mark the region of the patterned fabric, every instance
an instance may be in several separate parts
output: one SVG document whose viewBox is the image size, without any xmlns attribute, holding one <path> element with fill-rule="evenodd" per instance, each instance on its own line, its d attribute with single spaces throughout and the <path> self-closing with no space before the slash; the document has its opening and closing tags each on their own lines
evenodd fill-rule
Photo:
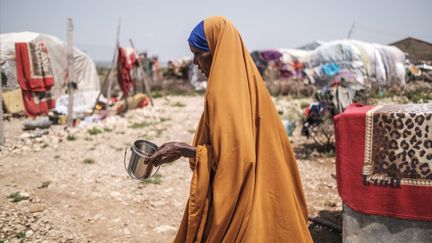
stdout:
<svg viewBox="0 0 432 243">
<path fill-rule="evenodd" d="M 128 97 L 129 92 L 133 84 L 133 78 L 131 74 L 131 72 L 134 67 L 139 59 L 139 56 L 135 49 L 131 48 L 119 48 L 119 53 L 117 69 L 118 82 L 121 89 L 123 93 L 123 97 Z"/>
<path fill-rule="evenodd" d="M 366 121 L 366 134 L 365 157 L 362 173 L 363 177 L 363 181 L 366 185 L 391 186 L 398 187 L 402 185 L 425 186 L 432 186 L 432 104 L 411 104 L 409 105 L 392 105 L 378 106 L 367 112 Z"/>
<path fill-rule="evenodd" d="M 369 106 L 365 106 L 353 103 L 343 113 L 334 117 L 336 148 L 336 175 L 338 191 L 343 203 L 356 211 L 367 214 L 393 217 L 405 219 L 432 221 L 432 187 L 426 186 L 399 185 L 395 183 L 392 185 L 377 182 L 376 186 L 372 183 L 363 181 L 367 177 L 362 175 L 365 160 L 366 130 L 366 113 L 375 107 Z"/>
<path fill-rule="evenodd" d="M 54 83 L 53 73 L 50 61 L 48 55 L 48 50 L 44 42 L 32 42 L 28 43 L 15 43 L 16 59 L 17 79 L 23 93 L 24 106 L 28 115 L 35 116 L 48 113 L 49 110 L 55 108 L 55 100 L 52 99 L 50 90 Z"/>
</svg>

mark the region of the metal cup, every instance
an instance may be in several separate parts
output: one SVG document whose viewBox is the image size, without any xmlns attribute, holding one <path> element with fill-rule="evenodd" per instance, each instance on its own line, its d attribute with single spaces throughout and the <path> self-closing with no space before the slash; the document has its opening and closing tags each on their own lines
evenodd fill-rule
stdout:
<svg viewBox="0 0 432 243">
<path fill-rule="evenodd" d="M 132 145 L 125 148 L 124 163 L 125 168 L 128 174 L 133 178 L 138 180 L 142 180 L 150 177 L 155 175 L 159 171 L 160 165 L 154 174 L 152 174 L 153 168 L 154 167 L 152 163 L 145 163 L 157 149 L 159 147 L 152 142 L 145 140 L 141 139 L 135 141 Z M 131 151 L 131 155 L 127 164 L 126 165 L 126 160 L 128 149 L 129 147 Z"/>
</svg>

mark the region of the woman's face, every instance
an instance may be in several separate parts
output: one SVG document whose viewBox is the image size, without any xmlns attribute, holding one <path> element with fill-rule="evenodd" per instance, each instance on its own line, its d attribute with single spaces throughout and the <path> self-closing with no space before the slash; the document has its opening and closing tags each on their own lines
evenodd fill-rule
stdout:
<svg viewBox="0 0 432 243">
<path fill-rule="evenodd" d="M 212 57 L 210 52 L 207 52 L 196 48 L 191 45 L 190 44 L 190 49 L 191 51 L 194 55 L 193 63 L 196 65 L 198 65 L 198 70 L 199 68 L 203 74 L 208 78 L 209 77 L 212 61 Z"/>
</svg>

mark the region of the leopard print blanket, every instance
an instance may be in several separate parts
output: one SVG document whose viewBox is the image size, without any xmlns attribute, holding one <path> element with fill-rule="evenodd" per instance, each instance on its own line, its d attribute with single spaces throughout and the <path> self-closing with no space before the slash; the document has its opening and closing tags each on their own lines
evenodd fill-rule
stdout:
<svg viewBox="0 0 432 243">
<path fill-rule="evenodd" d="M 366 127 L 365 158 L 362 171 L 363 181 L 364 185 L 369 185 L 399 187 L 401 185 L 428 186 L 432 186 L 432 103 L 426 104 L 392 105 L 385 105 L 377 106 L 366 113 Z"/>
</svg>

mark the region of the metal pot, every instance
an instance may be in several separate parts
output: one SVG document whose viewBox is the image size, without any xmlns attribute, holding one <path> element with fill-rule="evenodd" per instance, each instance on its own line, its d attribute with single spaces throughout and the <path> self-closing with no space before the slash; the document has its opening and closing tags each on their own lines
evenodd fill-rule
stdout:
<svg viewBox="0 0 432 243">
<path fill-rule="evenodd" d="M 152 174 L 152 172 L 154 167 L 153 164 L 147 162 L 148 158 L 150 158 L 153 153 L 157 150 L 158 146 L 151 142 L 146 140 L 141 139 L 135 141 L 132 146 L 128 146 L 125 148 L 124 163 L 125 168 L 127 172 L 131 177 L 135 179 L 142 180 L 150 177 L 156 174 L 160 167 L 157 167 L 156 173 Z M 130 147 L 131 154 L 128 162 L 126 165 L 126 161 L 127 153 Z"/>
</svg>

